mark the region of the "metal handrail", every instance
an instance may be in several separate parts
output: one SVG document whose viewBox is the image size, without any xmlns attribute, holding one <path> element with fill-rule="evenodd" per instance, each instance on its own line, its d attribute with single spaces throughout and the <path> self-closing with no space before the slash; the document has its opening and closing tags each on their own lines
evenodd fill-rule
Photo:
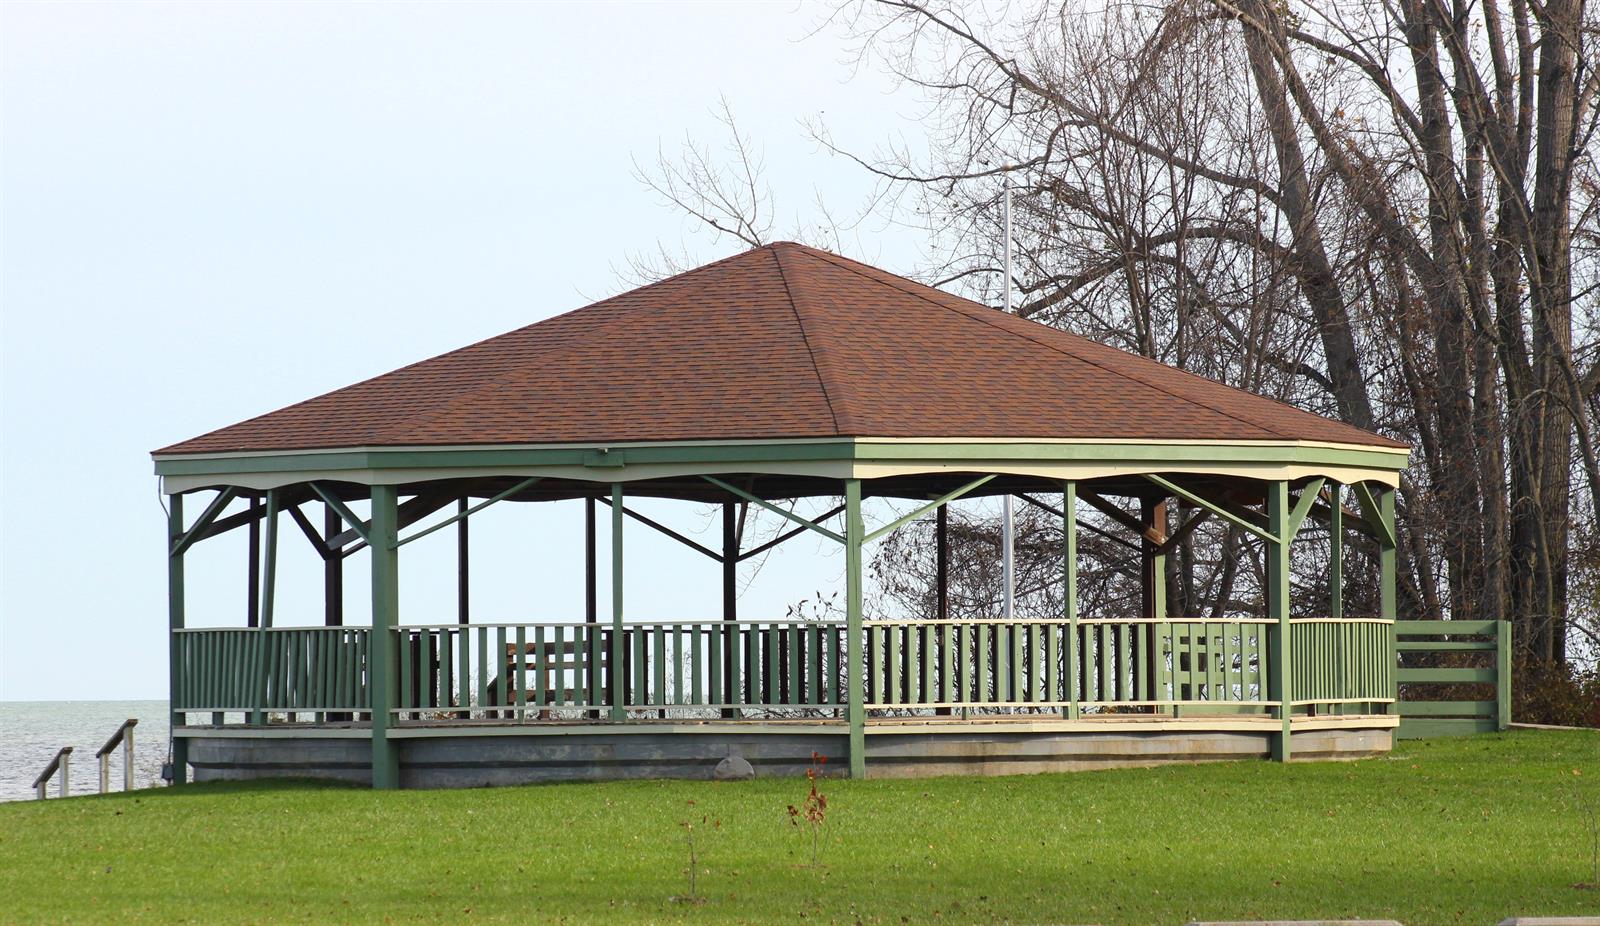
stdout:
<svg viewBox="0 0 1600 926">
<path fill-rule="evenodd" d="M 132 730 L 138 723 L 137 718 L 128 718 L 96 753 L 99 764 L 99 779 L 100 793 L 104 794 L 109 791 L 110 774 L 109 770 L 110 754 L 120 745 L 124 746 L 123 767 L 124 791 L 134 790 L 133 777 L 134 760 L 133 756 L 134 742 Z"/>
<path fill-rule="evenodd" d="M 69 789 L 69 762 L 73 747 L 67 746 L 60 749 L 33 783 L 37 798 L 46 799 L 46 788 L 49 780 L 59 769 L 59 796 L 66 797 Z"/>
</svg>

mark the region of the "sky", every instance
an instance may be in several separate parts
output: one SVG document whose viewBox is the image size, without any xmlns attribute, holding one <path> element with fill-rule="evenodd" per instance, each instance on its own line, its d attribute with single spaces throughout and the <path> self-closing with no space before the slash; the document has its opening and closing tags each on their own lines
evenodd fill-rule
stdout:
<svg viewBox="0 0 1600 926">
<path fill-rule="evenodd" d="M 828 8 L 787 4 L 658 4 L 6 3 L 0 6 L 0 700 L 164 698 L 166 693 L 165 522 L 149 451 L 626 290 L 627 257 L 666 246 L 708 261 L 743 248 L 705 235 L 637 183 L 633 167 L 690 136 L 721 144 L 712 110 L 724 96 L 764 156 L 782 230 L 810 220 L 815 200 L 848 214 L 872 189 L 860 168 L 817 148 L 800 121 L 820 118 L 839 141 L 863 151 L 916 131 L 916 105 L 883 72 L 852 66 L 847 39 L 823 21 Z M 581 620 L 582 530 L 579 503 L 493 506 L 473 521 L 475 620 Z M 638 525 L 627 531 L 629 615 L 642 619 L 720 616 L 717 565 Z M 774 618 L 840 583 L 843 557 L 804 537 L 745 575 L 740 616 Z M 190 626 L 243 626 L 244 531 L 200 543 L 188 558 Z M 400 619 L 411 624 L 454 619 L 453 532 L 444 530 L 405 548 Z M 286 520 L 277 603 L 279 625 L 321 622 L 320 562 Z M 893 270 L 913 271 L 923 242 L 903 228 L 861 229 L 851 252 Z M 660 502 L 641 509 L 686 531 L 718 536 L 706 509 Z M 365 613 L 365 557 L 352 557 L 346 579 L 350 614 Z"/>
</svg>

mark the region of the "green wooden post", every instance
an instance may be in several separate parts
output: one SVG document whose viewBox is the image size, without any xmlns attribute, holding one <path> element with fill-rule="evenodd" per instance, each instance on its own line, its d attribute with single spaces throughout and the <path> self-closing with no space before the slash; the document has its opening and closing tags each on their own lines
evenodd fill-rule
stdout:
<svg viewBox="0 0 1600 926">
<path fill-rule="evenodd" d="M 1496 622 L 1496 666 L 1497 728 L 1502 731 L 1508 729 L 1512 721 L 1512 626 L 1509 621 L 1501 620 Z"/>
<path fill-rule="evenodd" d="M 180 661 L 180 635 L 176 632 L 183 629 L 185 623 L 184 552 L 173 552 L 175 545 L 184 532 L 183 495 L 174 494 L 169 497 L 168 523 L 167 527 L 169 622 L 169 708 L 177 706 L 182 674 L 185 668 Z M 172 760 L 172 786 L 184 785 L 187 780 L 187 738 L 178 736 L 178 730 L 184 723 L 186 716 L 182 711 L 172 710 L 169 716 Z"/>
<path fill-rule="evenodd" d="M 1380 593 L 1380 617 L 1389 620 L 1397 619 L 1396 576 L 1396 545 L 1385 540 L 1379 540 Z M 1395 489 L 1383 486 L 1377 494 L 1379 517 L 1387 527 L 1389 536 L 1398 541 L 1398 534 L 1395 509 Z"/>
<path fill-rule="evenodd" d="M 623 491 L 621 483 L 613 483 L 611 487 L 612 593 L 612 637 L 609 658 L 611 664 L 610 681 L 610 720 L 621 721 L 625 719 L 626 714 L 622 699 L 622 676 L 621 672 L 624 611 L 624 557 L 623 536 L 624 524 Z M 663 652 L 657 654 L 657 658 L 666 658 Z"/>
<path fill-rule="evenodd" d="M 845 542 L 846 564 L 847 666 L 847 682 L 849 738 L 849 769 L 851 778 L 864 778 L 866 773 L 864 725 L 865 717 L 862 671 L 863 652 L 862 577 L 862 554 L 864 527 L 861 510 L 861 480 L 848 478 L 845 482 L 846 507 Z"/>
<path fill-rule="evenodd" d="M 1330 608 L 1329 617 L 1339 619 L 1344 617 L 1342 590 L 1343 578 L 1343 539 L 1344 527 L 1342 497 L 1342 488 L 1337 482 L 1328 482 L 1330 493 L 1330 518 L 1329 522 L 1330 542 Z"/>
<path fill-rule="evenodd" d="M 1080 667 L 1079 654 L 1079 619 L 1077 577 L 1077 524 L 1076 507 L 1077 503 L 1076 482 L 1070 480 L 1063 482 L 1063 531 L 1064 609 L 1068 624 L 1068 633 L 1066 685 L 1068 705 L 1067 718 L 1075 720 L 1080 716 L 1078 692 Z"/>
<path fill-rule="evenodd" d="M 1272 758 L 1287 762 L 1291 757 L 1292 694 L 1291 690 L 1289 602 L 1289 557 L 1292 535 L 1288 519 L 1290 508 L 1287 482 L 1279 480 L 1267 484 L 1267 505 L 1268 529 L 1277 539 L 1264 545 L 1267 559 L 1266 578 L 1267 617 L 1277 622 L 1270 625 L 1271 659 L 1269 678 L 1269 699 L 1280 702 L 1277 710 L 1282 726 L 1272 746 Z"/>
<path fill-rule="evenodd" d="M 254 643 L 255 651 L 251 683 L 255 695 L 250 716 L 250 724 L 260 725 L 265 722 L 265 707 L 268 695 L 268 674 L 270 663 L 267 653 L 273 639 L 265 632 L 273 626 L 278 538 L 277 527 L 279 507 L 279 495 L 276 489 L 267 491 L 264 517 L 265 533 L 264 565 L 259 571 L 261 586 L 258 600 L 260 609 Z"/>
<path fill-rule="evenodd" d="M 395 486 L 381 485 L 372 487 L 370 536 L 372 591 L 372 627 L 370 635 L 368 675 L 372 754 L 372 786 L 376 789 L 391 789 L 399 786 L 398 752 L 388 737 L 394 700 L 395 632 L 398 625 L 398 492 Z"/>
</svg>

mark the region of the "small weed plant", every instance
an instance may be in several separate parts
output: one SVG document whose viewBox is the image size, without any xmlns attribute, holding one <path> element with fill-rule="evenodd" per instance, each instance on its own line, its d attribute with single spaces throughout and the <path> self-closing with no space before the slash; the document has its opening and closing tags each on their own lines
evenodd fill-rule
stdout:
<svg viewBox="0 0 1600 926">
<path fill-rule="evenodd" d="M 706 901 L 698 892 L 698 877 L 700 865 L 696 835 L 697 828 L 703 831 L 709 829 L 713 831 L 721 830 L 720 820 L 711 820 L 708 815 L 701 814 L 698 821 L 694 820 L 692 809 L 697 802 L 690 800 L 686 803 L 691 809 L 690 817 L 679 822 L 685 834 L 685 840 L 688 852 L 688 866 L 687 870 L 688 892 L 686 896 L 671 898 L 677 902 L 698 905 Z"/>
<path fill-rule="evenodd" d="M 820 834 L 827 817 L 827 797 L 819 790 L 818 781 L 822 768 L 826 763 L 827 757 L 813 751 L 811 763 L 806 772 L 808 790 L 800 806 L 788 804 L 787 811 L 791 825 L 798 828 L 803 826 L 809 833 L 811 848 L 811 867 L 816 868 L 820 866 Z"/>
</svg>

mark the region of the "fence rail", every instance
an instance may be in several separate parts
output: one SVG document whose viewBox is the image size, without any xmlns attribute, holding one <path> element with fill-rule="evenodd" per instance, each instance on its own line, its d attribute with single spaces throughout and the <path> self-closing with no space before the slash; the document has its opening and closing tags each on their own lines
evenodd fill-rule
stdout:
<svg viewBox="0 0 1600 926">
<path fill-rule="evenodd" d="M 403 625 L 394 632 L 391 709 L 398 723 L 482 719 L 614 719 L 842 715 L 847 699 L 848 632 L 843 621 L 681 621 L 629 622 L 619 633 L 609 625 L 560 622 Z M 1276 621 L 1261 619 L 1122 619 L 1032 620 L 868 621 L 862 626 L 864 707 L 869 713 L 1046 710 L 1106 711 L 1211 708 L 1251 711 L 1279 707 L 1271 688 Z M 212 714 L 214 724 L 241 711 L 259 723 L 266 713 L 339 720 L 371 710 L 372 632 L 364 628 L 251 628 L 177 630 L 180 677 L 174 710 Z M 1391 702 L 1395 681 L 1392 621 L 1311 619 L 1290 622 L 1291 695 L 1295 706 Z"/>
<path fill-rule="evenodd" d="M 1511 721 L 1511 624 L 1507 621 L 1461 621 L 1425 620 L 1395 622 L 1396 649 L 1402 662 L 1396 673 L 1405 695 L 1397 706 L 1402 720 L 1398 733 L 1401 738 L 1444 736 L 1506 729 Z M 1443 700 L 1428 696 L 1444 694 Z M 1492 692 L 1493 698 L 1481 697 Z"/>
</svg>

